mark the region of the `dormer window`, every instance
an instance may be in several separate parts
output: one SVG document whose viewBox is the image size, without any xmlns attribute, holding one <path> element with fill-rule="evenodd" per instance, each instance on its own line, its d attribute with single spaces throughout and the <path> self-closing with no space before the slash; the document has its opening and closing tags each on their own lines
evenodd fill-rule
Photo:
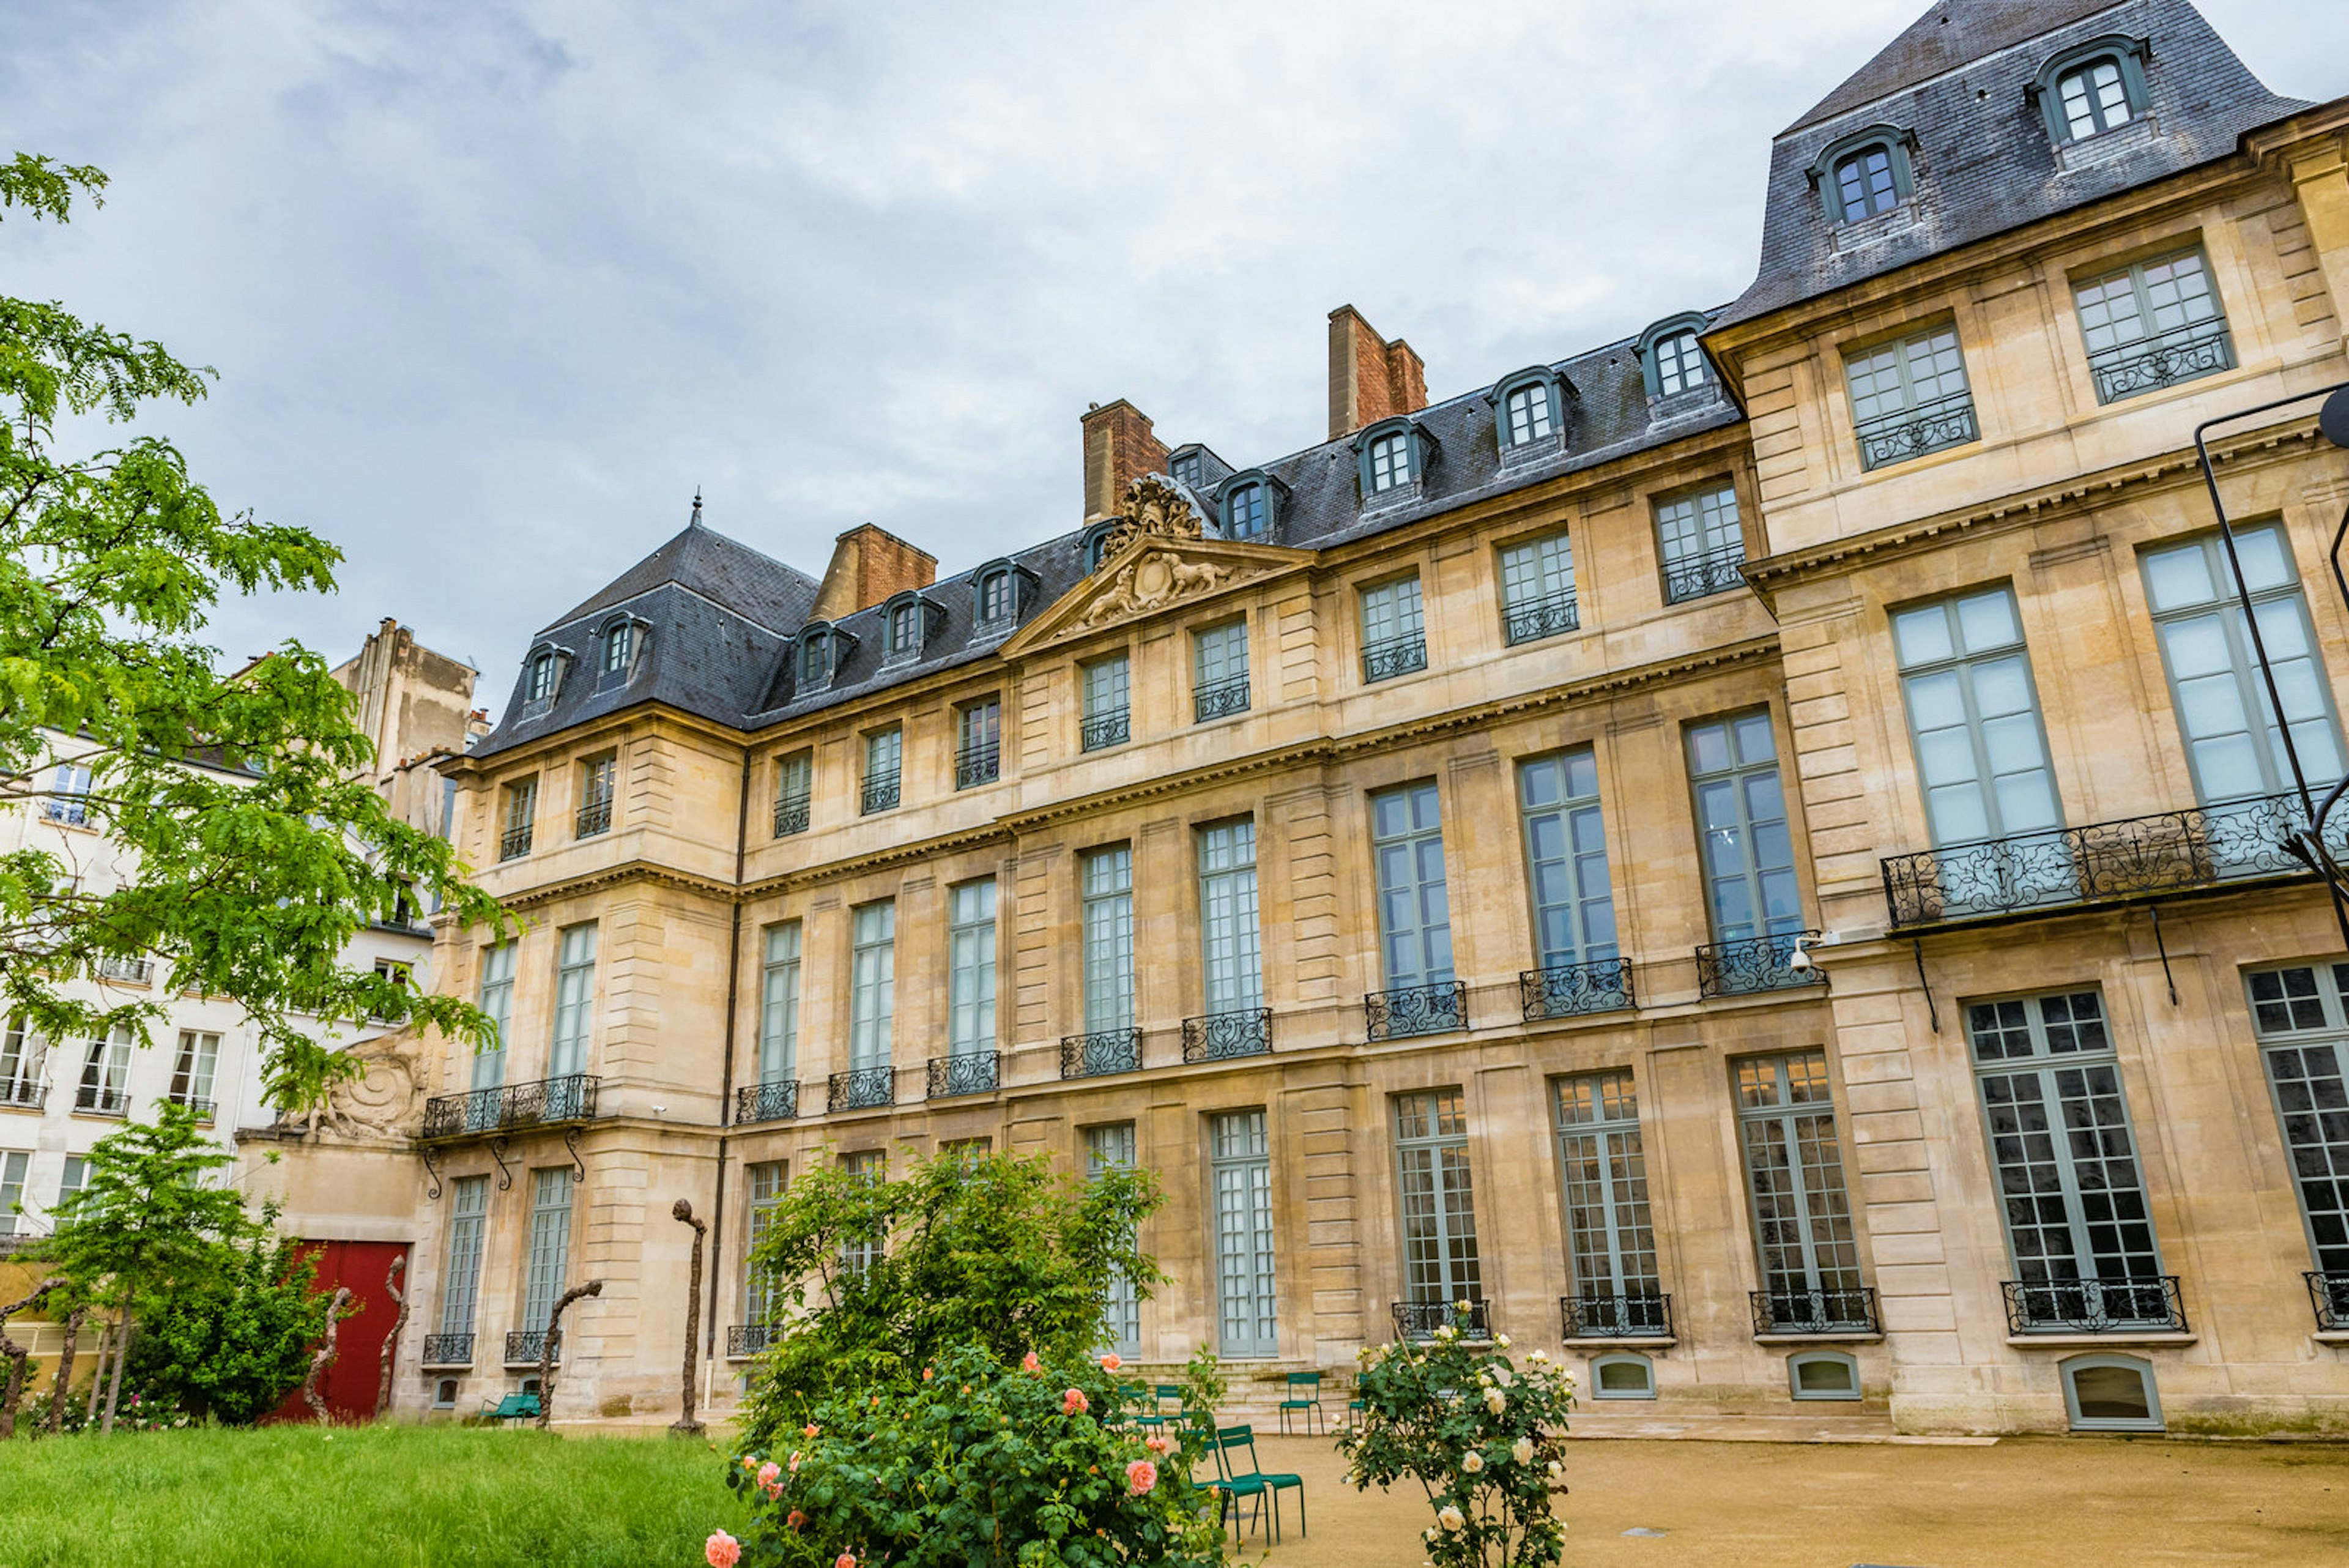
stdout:
<svg viewBox="0 0 2349 1568">
<path fill-rule="evenodd" d="M 572 656 L 569 650 L 552 644 L 541 644 L 531 651 L 526 659 L 523 702 L 519 716 L 523 719 L 536 719 L 551 711 L 564 676 L 565 666 Z"/>
<path fill-rule="evenodd" d="M 833 670 L 834 651 L 833 634 L 827 628 L 819 628 L 803 632 L 797 659 L 797 683 L 801 691 L 818 691 L 829 683 Z"/>
<path fill-rule="evenodd" d="M 2050 60 L 2027 95 L 2041 106 L 2051 139 L 2058 145 L 2080 142 L 2146 118 L 2151 109 L 2144 71 L 2144 42 L 2116 36 L 2093 40 Z"/>
<path fill-rule="evenodd" d="M 1505 396 L 1505 429 L 1508 445 L 1522 446 L 1551 435 L 1556 428 L 1552 389 L 1543 381 L 1528 381 L 1511 388 Z"/>
<path fill-rule="evenodd" d="M 552 700 L 556 688 L 558 665 L 554 653 L 550 650 L 540 652 L 532 659 L 529 669 L 526 700 L 533 703 Z"/>
<path fill-rule="evenodd" d="M 1171 476 L 1183 484 L 1195 488 L 1200 483 L 1203 466 L 1200 453 L 1195 449 L 1177 453 L 1170 463 Z"/>
<path fill-rule="evenodd" d="M 978 619 L 983 624 L 996 624 L 1009 618 L 1013 613 L 1015 596 L 1009 569 L 999 569 L 987 574 L 979 581 L 977 598 Z"/>
<path fill-rule="evenodd" d="M 1879 124 L 1832 144 L 1808 172 L 1830 222 L 1841 224 L 1858 223 L 1892 211 L 1909 198 L 1913 191 L 1912 139 L 1909 132 Z"/>
<path fill-rule="evenodd" d="M 1409 431 L 1395 431 L 1378 436 L 1368 443 L 1366 455 L 1371 493 L 1381 493 L 1409 483 L 1413 476 Z"/>
<path fill-rule="evenodd" d="M 1551 367 L 1537 365 L 1504 377 L 1483 398 L 1495 410 L 1495 443 L 1504 460 L 1558 451 L 1568 425 L 1569 386 Z"/>
<path fill-rule="evenodd" d="M 1397 498 L 1416 495 L 1425 480 L 1428 464 L 1434 452 L 1434 443 L 1423 428 L 1408 417 L 1397 416 L 1370 426 L 1355 436 L 1360 495 L 1368 503 L 1383 495 Z"/>
<path fill-rule="evenodd" d="M 1116 530 L 1123 525 L 1123 520 L 1112 518 L 1095 524 L 1085 536 L 1083 546 L 1087 572 L 1098 571 L 1107 559 L 1109 541 Z"/>
<path fill-rule="evenodd" d="M 1710 377 L 1695 333 L 1682 330 L 1658 340 L 1655 349 L 1656 372 L 1660 395 L 1669 396 L 1684 389 L 1703 384 Z"/>
<path fill-rule="evenodd" d="M 1234 487 L 1225 499 L 1225 534 L 1231 539 L 1247 539 L 1261 536 L 1266 530 L 1268 512 L 1265 487 L 1262 482 L 1249 482 Z"/>
<path fill-rule="evenodd" d="M 892 656 L 902 657 L 909 656 L 918 651 L 920 638 L 920 612 L 918 602 L 907 601 L 895 606 L 890 610 L 888 619 L 888 650 Z"/>
<path fill-rule="evenodd" d="M 629 666 L 635 642 L 635 625 L 631 622 L 624 620 L 615 623 L 605 631 L 602 672 L 607 676 L 624 673 Z"/>
</svg>

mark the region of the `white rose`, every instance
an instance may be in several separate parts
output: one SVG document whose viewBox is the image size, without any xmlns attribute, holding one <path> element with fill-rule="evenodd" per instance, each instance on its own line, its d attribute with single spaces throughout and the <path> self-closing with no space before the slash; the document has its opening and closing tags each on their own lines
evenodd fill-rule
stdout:
<svg viewBox="0 0 2349 1568">
<path fill-rule="evenodd" d="M 1535 1456 L 1535 1445 L 1529 1437 L 1520 1437 L 1513 1446 L 1511 1452 L 1515 1461 L 1521 1466 L 1530 1464 Z"/>
<path fill-rule="evenodd" d="M 1499 1389 L 1487 1389 L 1485 1396 L 1485 1403 L 1490 1413 L 1496 1417 L 1505 1413 L 1506 1403 L 1506 1395 Z"/>
<path fill-rule="evenodd" d="M 1431 1526 L 1423 1531 L 1423 1538 L 1432 1543 L 1438 1538 L 1439 1531 L 1435 1526 Z"/>
<path fill-rule="evenodd" d="M 1464 1517 L 1458 1507 L 1447 1504 L 1438 1513 L 1438 1521 L 1443 1530 L 1449 1532 L 1457 1532 L 1464 1526 Z"/>
<path fill-rule="evenodd" d="M 1546 1363 L 1548 1359 L 1545 1351 L 1540 1348 L 1537 1348 L 1530 1353 L 1530 1360 L 1540 1363 Z"/>
<path fill-rule="evenodd" d="M 1547 1465 L 1547 1472 L 1549 1479 L 1554 1481 L 1562 1479 L 1562 1462 L 1553 1459 Z"/>
<path fill-rule="evenodd" d="M 1506 1334 L 1495 1335 L 1495 1343 L 1499 1348 L 1506 1349 L 1509 1348 L 1511 1342 Z"/>
<path fill-rule="evenodd" d="M 1485 1462 L 1481 1455 L 1473 1449 L 1463 1455 L 1460 1467 L 1464 1473 L 1473 1475 L 1479 1473 L 1485 1469 Z"/>
</svg>

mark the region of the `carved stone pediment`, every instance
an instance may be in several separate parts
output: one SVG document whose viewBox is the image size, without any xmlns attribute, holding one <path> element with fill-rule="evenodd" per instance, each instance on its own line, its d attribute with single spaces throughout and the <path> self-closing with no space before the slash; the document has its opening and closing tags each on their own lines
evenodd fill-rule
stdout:
<svg viewBox="0 0 2349 1568">
<path fill-rule="evenodd" d="M 1235 573 L 1228 564 L 1193 558 L 1154 543 L 1125 552 L 1123 558 L 1104 568 L 1105 585 L 1098 589 L 1068 630 L 1088 630 L 1118 619 L 1152 613 L 1182 600 L 1212 592 L 1234 580 Z"/>
<path fill-rule="evenodd" d="M 307 1118 L 310 1132 L 342 1141 L 367 1143 L 409 1141 L 421 1126 L 423 1110 L 421 1043 L 413 1033 L 402 1029 L 347 1046 L 345 1054 L 362 1064 L 359 1075 L 338 1081 L 329 1089 L 326 1105 L 312 1112 Z"/>
</svg>

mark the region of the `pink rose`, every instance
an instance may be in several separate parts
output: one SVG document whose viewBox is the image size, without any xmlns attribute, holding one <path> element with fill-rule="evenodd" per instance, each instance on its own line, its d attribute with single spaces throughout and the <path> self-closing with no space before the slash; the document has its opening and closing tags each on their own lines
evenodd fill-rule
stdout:
<svg viewBox="0 0 2349 1568">
<path fill-rule="evenodd" d="M 796 1473 L 802 1462 L 802 1456 L 798 1451 L 794 1451 L 789 1456 L 788 1468 L 792 1473 Z"/>
<path fill-rule="evenodd" d="M 1071 1387 L 1065 1390 L 1063 1396 L 1063 1414 L 1072 1415 L 1089 1410 L 1089 1398 L 1081 1389 Z"/>
<path fill-rule="evenodd" d="M 856 1568 L 856 1560 L 854 1553 L 843 1552 L 835 1561 L 833 1568 Z"/>
<path fill-rule="evenodd" d="M 766 1483 L 764 1489 L 771 1501 L 779 1501 L 782 1493 L 783 1489 L 781 1484 L 779 1480 Z"/>
<path fill-rule="evenodd" d="M 771 1460 L 761 1466 L 756 1475 L 757 1483 L 762 1487 L 771 1487 L 775 1484 L 781 1473 L 781 1468 Z"/>
<path fill-rule="evenodd" d="M 819 1436 L 820 1428 L 813 1424 L 809 1424 L 803 1428 L 803 1437 L 811 1440 Z"/>
<path fill-rule="evenodd" d="M 1154 1486 L 1158 1479 L 1157 1468 L 1148 1459 L 1137 1459 L 1127 1465 L 1126 1471 L 1130 1494 L 1137 1496 L 1148 1493 Z"/>
<path fill-rule="evenodd" d="M 926 1367 L 922 1374 L 922 1380 L 926 1382 L 933 1380 L 934 1376 L 933 1369 Z"/>
<path fill-rule="evenodd" d="M 740 1542 L 722 1530 L 710 1534 L 705 1544 L 705 1556 L 711 1568 L 734 1568 L 741 1555 Z"/>
<path fill-rule="evenodd" d="M 1040 1371 L 1040 1361 L 1037 1353 L 1031 1350 L 1023 1356 L 1020 1368 L 1025 1372 L 1032 1374 Z"/>
<path fill-rule="evenodd" d="M 1104 1370 L 1113 1373 L 1121 1369 L 1123 1366 L 1122 1358 L 1114 1353 L 1109 1353 L 1101 1357 L 1101 1364 Z"/>
<path fill-rule="evenodd" d="M 803 1511 L 796 1509 L 790 1512 L 786 1520 L 787 1527 L 794 1531 L 799 1530 L 805 1521 L 806 1516 Z"/>
<path fill-rule="evenodd" d="M 1161 1436 L 1153 1436 L 1145 1439 L 1145 1447 L 1152 1452 L 1163 1455 L 1170 1451 L 1172 1445 L 1170 1440 Z"/>
</svg>

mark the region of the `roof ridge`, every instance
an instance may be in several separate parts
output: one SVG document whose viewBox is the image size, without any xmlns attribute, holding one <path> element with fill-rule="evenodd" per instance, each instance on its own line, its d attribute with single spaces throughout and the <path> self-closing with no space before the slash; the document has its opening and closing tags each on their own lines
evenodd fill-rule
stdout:
<svg viewBox="0 0 2349 1568">
<path fill-rule="evenodd" d="M 1777 135 L 1781 138 L 1898 95 L 1919 88 L 2093 16 L 2131 4 L 2133 0 L 1938 0 L 1879 51 Z M 1951 36 L 1959 51 L 1941 65 L 1909 57 L 1926 53 L 1929 43 L 1938 45 L 1953 16 L 1959 18 Z M 2026 30 L 2005 36 L 2006 15 L 1988 16 L 1991 11 L 2031 15 Z M 1971 47 L 1965 38 L 1970 24 L 1988 34 L 1981 47 Z"/>
</svg>

